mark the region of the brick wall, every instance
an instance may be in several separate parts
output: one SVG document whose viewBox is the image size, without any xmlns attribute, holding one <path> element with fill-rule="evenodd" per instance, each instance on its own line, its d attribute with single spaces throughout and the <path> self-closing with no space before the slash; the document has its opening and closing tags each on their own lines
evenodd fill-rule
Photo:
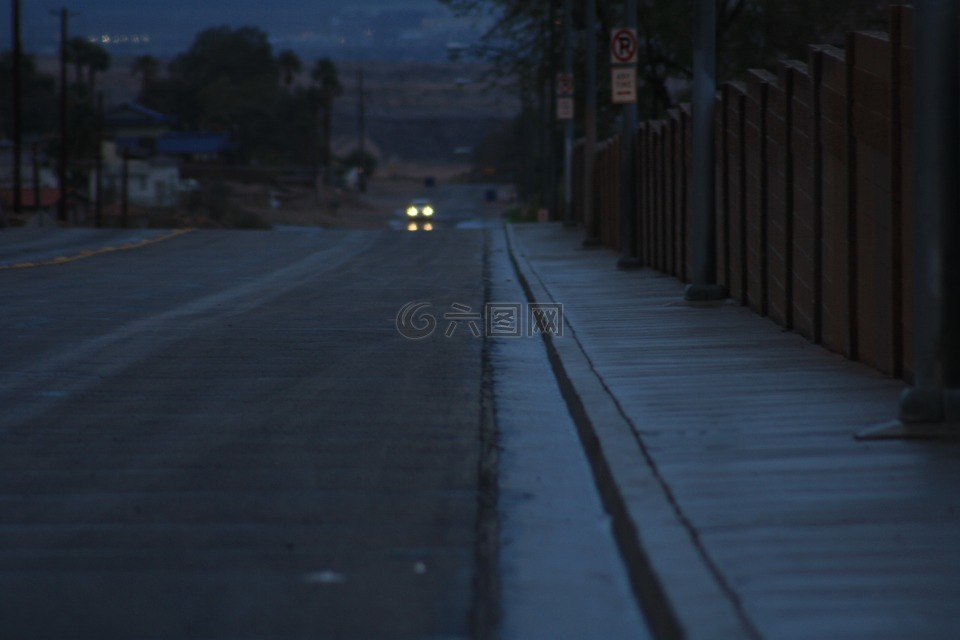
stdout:
<svg viewBox="0 0 960 640">
<path fill-rule="evenodd" d="M 890 33 L 860 32 L 850 33 L 844 50 L 826 46 L 810 46 L 808 61 L 782 61 L 774 71 L 752 70 L 740 81 L 720 86 L 716 104 L 716 175 L 717 277 L 731 297 L 780 325 L 847 357 L 857 359 L 886 374 L 911 379 L 911 274 L 912 212 L 910 206 L 911 8 L 890 7 Z M 638 255 L 643 264 L 686 280 L 692 271 L 691 186 L 692 131 L 689 105 L 680 105 L 661 120 L 642 123 L 637 130 L 636 220 Z M 618 137 L 598 145 L 595 197 L 599 235 L 608 246 L 619 249 L 621 183 Z"/>
</svg>

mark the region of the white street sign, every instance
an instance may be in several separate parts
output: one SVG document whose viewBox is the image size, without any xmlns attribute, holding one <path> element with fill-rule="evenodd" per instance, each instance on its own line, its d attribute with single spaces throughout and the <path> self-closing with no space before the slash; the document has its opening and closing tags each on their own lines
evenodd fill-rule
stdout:
<svg viewBox="0 0 960 640">
<path fill-rule="evenodd" d="M 557 120 L 570 120 L 574 118 L 574 99 L 571 97 L 559 97 L 557 100 Z"/>
<path fill-rule="evenodd" d="M 624 104 L 636 102 L 636 71 L 634 67 L 616 67 L 612 69 L 612 79 L 611 83 L 612 91 L 612 102 L 615 104 Z"/>
</svg>

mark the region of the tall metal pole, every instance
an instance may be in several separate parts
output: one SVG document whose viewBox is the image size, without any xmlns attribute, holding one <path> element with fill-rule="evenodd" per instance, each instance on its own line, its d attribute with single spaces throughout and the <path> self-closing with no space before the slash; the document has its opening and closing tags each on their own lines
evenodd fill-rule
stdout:
<svg viewBox="0 0 960 640">
<path fill-rule="evenodd" d="M 13 83 L 12 92 L 13 159 L 13 209 L 16 214 L 20 214 L 22 210 L 22 70 L 22 44 L 21 37 L 20 0 L 12 0 L 12 37 L 13 41 L 12 60 L 12 79 Z"/>
<path fill-rule="evenodd" d="M 551 221 L 556 219 L 558 209 L 557 176 L 557 116 L 556 105 L 557 83 L 557 71 L 558 67 L 556 55 L 559 35 L 557 28 L 557 8 L 555 2 L 550 2 L 548 17 L 550 27 L 547 40 L 548 54 L 546 67 L 547 73 L 546 94 L 544 98 L 544 126 L 545 148 L 543 204 L 548 210 Z"/>
<path fill-rule="evenodd" d="M 565 121 L 564 134 L 564 226 L 571 227 L 575 224 L 573 213 L 572 199 L 573 177 L 573 166 L 574 119 L 570 118 Z M 572 20 L 572 0 L 564 0 L 563 10 L 564 14 L 564 72 L 569 79 L 573 74 L 573 63 L 574 35 Z"/>
<path fill-rule="evenodd" d="M 586 75 L 584 174 L 584 207 L 585 235 L 583 243 L 585 247 L 599 246 L 601 242 L 597 234 L 595 221 L 596 213 L 593 206 L 594 167 L 597 138 L 597 89 L 596 12 L 596 0 L 586 0 Z"/>
<path fill-rule="evenodd" d="M 68 121 L 67 67 L 68 13 L 67 8 L 63 8 L 59 11 L 60 23 L 60 113 L 60 142 L 58 175 L 59 189 L 58 218 L 62 223 L 67 221 L 67 175 L 68 153 Z"/>
<path fill-rule="evenodd" d="M 953 368 L 952 383 L 960 383 L 955 374 L 956 363 L 944 362 L 944 358 L 956 358 L 957 317 L 957 290 L 948 291 L 944 287 L 951 275 L 945 268 L 947 260 L 960 249 L 954 219 L 957 210 L 958 128 L 958 48 L 957 39 L 958 9 L 955 0 L 920 0 L 915 5 L 914 17 L 913 66 L 914 87 L 913 106 L 913 129 L 914 264 L 915 388 L 905 394 L 901 404 L 901 418 L 908 422 L 936 422 L 944 419 L 944 390 L 948 369 Z"/>
<path fill-rule="evenodd" d="M 694 70 L 692 115 L 693 137 L 692 160 L 692 236 L 693 262 L 692 283 L 685 289 L 685 299 L 690 300 L 717 300 L 726 296 L 722 286 L 716 284 L 715 178 L 714 171 L 715 145 L 714 128 L 716 89 L 716 0 L 697 0 L 695 5 L 694 46 L 693 66 Z"/>
<path fill-rule="evenodd" d="M 924 437 L 960 437 L 960 272 L 960 224 L 957 220 L 958 195 L 957 174 L 960 163 L 960 129 L 957 119 L 960 102 L 957 31 L 959 14 L 956 0 L 919 0 L 914 5 L 913 28 L 913 123 L 912 127 L 914 236 L 913 257 L 914 387 L 902 393 L 898 421 L 861 431 L 859 438 Z"/>
<path fill-rule="evenodd" d="M 361 192 L 365 192 L 366 182 L 365 168 L 363 166 L 366 158 L 365 141 L 366 136 L 365 113 L 364 80 L 363 70 L 361 68 L 358 72 L 358 111 L 359 147 L 361 167 L 358 184 L 358 187 Z"/>
<path fill-rule="evenodd" d="M 621 269 L 636 268 L 641 266 L 637 253 L 636 230 L 637 189 L 636 180 L 636 143 L 638 116 L 637 103 L 633 101 L 623 105 L 621 141 L 621 201 L 620 224 L 620 247 L 621 255 L 616 266 Z M 637 0 L 627 0 L 625 6 L 624 27 L 635 30 L 637 26 Z M 636 70 L 632 68 L 634 75 Z"/>
</svg>

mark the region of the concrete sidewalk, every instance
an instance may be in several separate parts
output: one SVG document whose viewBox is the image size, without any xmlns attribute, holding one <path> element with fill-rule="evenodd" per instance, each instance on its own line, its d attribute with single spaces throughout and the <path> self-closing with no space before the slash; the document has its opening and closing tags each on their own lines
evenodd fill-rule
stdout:
<svg viewBox="0 0 960 640">
<path fill-rule="evenodd" d="M 563 304 L 564 335 L 547 339 L 550 358 L 587 450 L 635 590 L 658 637 L 803 639 L 960 638 L 960 443 L 854 440 L 855 431 L 894 419 L 902 384 L 832 354 L 730 302 L 694 305 L 683 302 L 683 283 L 652 271 L 617 271 L 614 252 L 581 249 L 582 232 L 551 225 L 511 225 L 507 231 L 515 264 L 531 301 Z"/>
</svg>

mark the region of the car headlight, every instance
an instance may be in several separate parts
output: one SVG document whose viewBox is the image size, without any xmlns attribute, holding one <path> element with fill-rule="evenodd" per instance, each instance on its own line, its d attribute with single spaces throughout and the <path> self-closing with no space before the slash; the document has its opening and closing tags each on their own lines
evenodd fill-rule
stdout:
<svg viewBox="0 0 960 640">
<path fill-rule="evenodd" d="M 433 208 L 429 206 L 425 206 L 423 209 L 423 214 L 426 216 L 431 216 L 435 213 Z"/>
<path fill-rule="evenodd" d="M 416 207 L 412 206 L 410 206 L 407 210 L 406 212 L 409 217 L 415 217 L 418 215 L 418 211 Z"/>
</svg>

